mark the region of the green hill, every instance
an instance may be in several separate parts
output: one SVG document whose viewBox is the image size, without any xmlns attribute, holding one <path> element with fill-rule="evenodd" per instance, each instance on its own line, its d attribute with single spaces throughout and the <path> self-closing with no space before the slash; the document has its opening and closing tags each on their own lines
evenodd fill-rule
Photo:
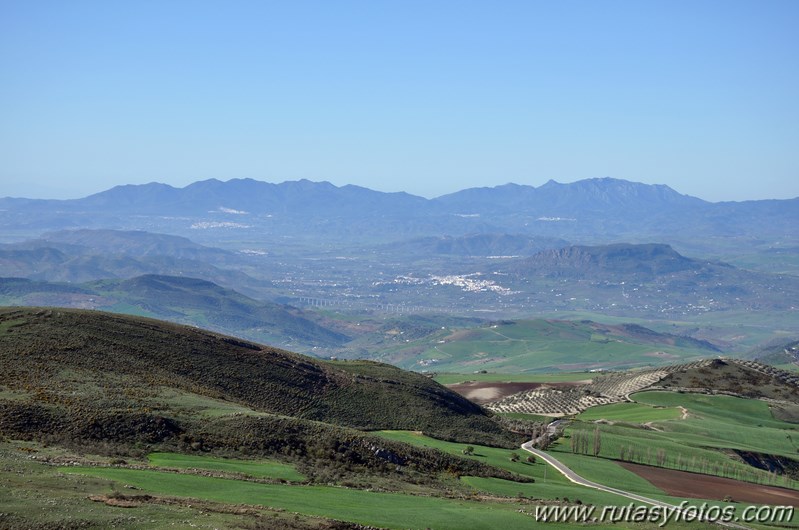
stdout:
<svg viewBox="0 0 799 530">
<path fill-rule="evenodd" d="M 466 513 L 479 509 L 487 521 L 505 517 L 524 518 L 504 503 L 460 502 L 451 497 L 466 493 L 457 476 L 484 477 L 529 484 L 533 478 L 470 459 L 382 438 L 365 430 L 389 429 L 419 431 L 454 441 L 514 449 L 522 438 L 506 430 L 483 409 L 424 376 L 373 362 L 326 362 L 203 330 L 145 318 L 82 310 L 54 308 L 2 308 L 0 314 L 0 483 L 11 485 L 0 489 L 0 528 L 148 528 L 185 527 L 201 519 L 205 528 L 351 528 L 351 523 L 328 523 L 327 518 L 342 518 L 372 525 L 386 521 L 387 504 L 415 505 L 422 496 L 430 499 L 417 527 L 428 526 L 442 509 L 462 505 Z M 119 475 L 120 485 L 106 481 L 119 473 L 134 473 L 145 482 Z M 137 506 L 124 521 L 119 515 L 120 506 Z M 167 454 L 167 463 L 147 461 L 153 453 Z M 354 513 L 347 502 L 364 504 L 363 513 Z M 82 473 L 106 478 L 79 478 Z M 43 502 L 52 509 L 40 511 Z M 383 498 L 380 508 L 371 505 Z M 388 492 L 376 495 L 364 490 Z"/>
<path fill-rule="evenodd" d="M 6 368 L 0 374 L 0 384 L 14 394 L 15 401 L 56 408 L 43 411 L 50 415 L 78 415 L 83 417 L 114 412 L 124 415 L 133 410 L 145 414 L 158 405 L 149 398 L 163 394 L 165 389 L 224 401 L 257 411 L 369 430 L 378 429 L 421 430 L 444 438 L 504 445 L 515 444 L 515 439 L 496 424 L 483 409 L 426 377 L 376 363 L 325 363 L 308 357 L 196 329 L 148 319 L 89 311 L 61 309 L 5 308 L 0 311 L 0 364 Z M 173 413 L 151 420 L 162 426 L 181 419 Z"/>
<path fill-rule="evenodd" d="M 127 279 L 107 279 L 78 284 L 35 281 L 23 278 L 0 278 L 0 304 L 11 306 L 52 306 L 95 309 L 146 316 L 197 326 L 263 343 L 275 344 L 296 349 L 310 350 L 314 346 L 339 346 L 350 338 L 311 321 L 303 311 L 290 306 L 254 299 L 206 280 L 188 277 L 147 274 Z"/>
<path fill-rule="evenodd" d="M 86 284 L 100 295 L 118 302 L 135 306 L 156 316 L 183 323 L 189 323 L 262 342 L 275 343 L 295 343 L 320 345 L 339 345 L 349 338 L 325 328 L 304 317 L 298 309 L 275 303 L 258 301 L 208 281 L 194 278 L 156 275 L 145 275 L 125 280 L 105 280 Z"/>
<path fill-rule="evenodd" d="M 720 348 L 710 342 L 673 334 L 657 332 L 643 326 L 632 324 L 605 324 L 587 320 L 575 321 L 534 319 L 530 320 L 504 320 L 463 328 L 437 327 L 392 323 L 352 342 L 381 360 L 409 369 L 469 373 L 480 370 L 510 374 L 565 371 L 614 370 L 636 367 L 664 365 L 677 361 L 697 359 L 720 353 Z"/>
</svg>

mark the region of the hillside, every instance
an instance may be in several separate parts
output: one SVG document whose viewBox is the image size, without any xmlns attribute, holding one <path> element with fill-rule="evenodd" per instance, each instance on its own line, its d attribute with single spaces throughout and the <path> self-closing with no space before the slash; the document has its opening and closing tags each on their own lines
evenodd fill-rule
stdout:
<svg viewBox="0 0 799 530">
<path fill-rule="evenodd" d="M 62 414 L 74 414 L 84 410 L 98 412 L 137 410 L 135 395 L 147 394 L 147 389 L 168 388 L 234 403 L 259 411 L 365 429 L 404 429 L 428 431 L 442 437 L 507 444 L 511 439 L 481 408 L 427 378 L 381 364 L 333 364 L 204 331 L 148 319 L 79 310 L 3 308 L 0 312 L 0 360 L 7 369 L 0 376 L 0 385 L 26 397 L 23 402 L 58 407 Z M 96 395 L 85 391 L 88 385 Z"/>
<path fill-rule="evenodd" d="M 144 275 L 122 280 L 103 280 L 78 284 L 33 281 L 22 278 L 0 278 L 0 301 L 3 305 L 40 306 L 53 306 L 103 310 L 154 317 L 178 323 L 189 324 L 261 342 L 307 349 L 317 346 L 339 346 L 348 340 L 346 336 L 319 325 L 305 317 L 301 310 L 272 302 L 258 301 L 205 280 L 181 276 Z"/>
<path fill-rule="evenodd" d="M 210 282 L 194 278 L 152 275 L 146 275 L 124 280 L 91 282 L 87 286 L 105 298 L 115 298 L 121 303 L 130 304 L 158 317 L 185 323 L 192 323 L 219 331 L 270 343 L 290 343 L 333 346 L 347 341 L 348 337 L 325 328 L 305 318 L 298 309 L 274 303 L 258 301 Z"/>
<path fill-rule="evenodd" d="M 368 351 L 377 359 L 409 369 L 437 372 L 457 372 L 470 373 L 478 369 L 508 374 L 569 371 L 610 370 L 668 364 L 681 359 L 695 359 L 719 353 L 720 347 L 710 342 L 680 335 L 655 331 L 636 324 L 605 324 L 588 320 L 573 321 L 549 319 L 507 320 L 488 322 L 451 322 L 444 326 L 407 317 L 403 319 L 393 319 L 348 344 L 350 351 L 358 355 Z"/>
<path fill-rule="evenodd" d="M 0 488 L 0 526 L 11 528 L 50 527 L 162 527 L 194 525 L 221 528 L 362 528 L 366 526 L 433 528 L 525 528 L 536 505 L 584 503 L 626 506 L 630 500 L 574 485 L 539 461 L 525 459 L 515 452 L 522 437 L 503 430 L 484 410 L 421 375 L 368 361 L 324 362 L 197 329 L 147 319 L 88 311 L 45 308 L 4 308 L 0 312 L 0 386 L 0 479 L 11 486 L 13 497 Z M 672 444 L 660 430 L 637 428 L 625 439 L 636 448 L 619 457 L 611 425 L 602 424 L 602 449 L 599 459 L 571 452 L 561 439 L 551 448 L 574 468 L 574 458 L 587 458 L 579 470 L 594 480 L 641 493 L 657 493 L 607 458 L 646 464 L 650 455 L 637 449 L 643 443 Z M 767 440 L 749 444 L 740 452 L 750 459 L 768 462 L 796 449 L 783 423 L 747 411 L 747 417 L 724 432 L 731 435 L 745 428 L 748 437 L 766 428 L 770 437 L 780 435 L 780 447 L 766 452 Z M 783 479 L 739 462 L 722 473 L 746 480 L 782 484 Z M 723 461 L 720 452 L 684 445 L 682 457 L 702 452 L 694 467 Z M 611 376 L 594 384 L 595 392 L 611 391 L 622 380 Z M 544 425 L 505 419 L 533 437 Z M 650 334 L 638 327 L 615 326 L 613 332 L 642 337 Z M 741 405 L 735 402 L 722 412 L 739 416 Z M 706 419 L 686 422 L 700 434 Z M 582 424 L 575 422 L 567 428 L 574 439 Z M 370 434 L 353 428 L 390 430 Z M 714 420 L 714 430 L 727 425 Z M 663 417 L 676 406 L 656 413 Z M 45 501 L 50 510 L 36 510 Z"/>
<path fill-rule="evenodd" d="M 0 277 L 20 277 L 42 281 L 65 282 L 83 282 L 113 278 L 125 279 L 144 274 L 187 275 L 226 285 L 251 294 L 262 289 L 264 285 L 244 272 L 246 257 L 241 254 L 218 248 L 201 245 L 185 237 L 137 230 L 77 229 L 45 233 L 36 238 L 0 245 Z M 268 274 L 268 268 L 261 264 L 258 271 Z"/>
<path fill-rule="evenodd" d="M 771 366 L 751 361 L 716 358 L 654 368 L 597 374 L 588 383 L 564 388 L 557 388 L 546 385 L 500 397 L 487 403 L 487 407 L 497 412 L 545 414 L 554 416 L 573 415 L 595 406 L 628 401 L 630 394 L 646 390 L 667 390 L 679 393 L 688 392 L 731 395 L 742 398 L 768 400 L 772 404 L 774 415 L 780 417 L 791 417 L 790 421 L 796 421 L 796 406 L 799 402 L 799 377 Z"/>
<path fill-rule="evenodd" d="M 470 520 L 478 510 L 483 524 L 509 518 L 525 521 L 505 499 L 471 500 L 468 487 L 458 477 L 485 478 L 519 486 L 534 486 L 534 474 L 526 463 L 507 465 L 392 440 L 364 430 L 399 429 L 436 435 L 463 449 L 467 443 L 508 456 L 524 438 L 505 429 L 482 408 L 423 376 L 373 362 L 325 362 L 198 329 L 148 319 L 90 311 L 46 308 L 0 308 L 0 479 L 1 528 L 163 528 L 178 527 L 225 528 L 354 529 L 377 525 L 395 527 L 404 512 L 419 512 L 422 528 L 454 516 L 456 521 Z"/>
<path fill-rule="evenodd" d="M 795 369 L 799 360 L 799 340 L 784 341 L 786 340 L 776 340 L 768 344 L 749 352 L 748 357 L 763 363 L 773 365 L 783 366 L 787 368 Z"/>
<path fill-rule="evenodd" d="M 535 287 L 548 289 L 555 294 L 554 306 L 561 310 L 586 310 L 611 314 L 633 314 L 661 318 L 665 315 L 679 315 L 700 314 L 712 311 L 793 311 L 793 302 L 799 294 L 799 277 L 791 275 L 758 273 L 734 267 L 723 262 L 685 257 L 666 244 L 623 244 L 589 246 L 577 245 L 555 250 L 545 250 L 531 257 L 509 260 L 485 271 L 498 277 L 504 287 L 523 292 Z"/>
<path fill-rule="evenodd" d="M 198 244 L 184 237 L 162 234 L 156 234 L 144 231 L 126 231 L 105 229 L 97 230 L 80 229 L 82 230 L 68 230 L 46 233 L 36 240 L 24 243 L 29 248 L 44 244 L 58 246 L 68 246 L 73 249 L 81 249 L 84 254 L 92 253 L 99 254 L 126 254 L 138 257 L 163 256 L 167 255 L 174 258 L 198 260 L 213 263 L 223 262 L 232 258 L 234 254 L 228 251 Z"/>
<path fill-rule="evenodd" d="M 610 277 L 628 276 L 632 279 L 651 279 L 660 275 L 675 273 L 697 268 L 704 264 L 681 255 L 668 245 L 660 244 L 615 244 L 604 246 L 571 246 L 560 249 L 542 251 L 529 258 L 518 261 L 506 269 L 523 274 L 536 274 L 554 277 L 581 277 L 603 279 Z"/>
</svg>

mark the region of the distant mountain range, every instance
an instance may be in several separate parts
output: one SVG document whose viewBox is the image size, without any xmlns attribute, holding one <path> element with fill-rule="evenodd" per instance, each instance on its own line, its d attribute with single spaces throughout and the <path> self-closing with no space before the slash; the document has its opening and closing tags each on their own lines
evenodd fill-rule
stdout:
<svg viewBox="0 0 799 530">
<path fill-rule="evenodd" d="M 137 311 L 307 351 L 316 346 L 335 349 L 360 333 L 356 325 L 331 313 L 442 313 L 464 317 L 519 318 L 575 312 L 631 318 L 683 320 L 712 313 L 755 315 L 774 329 L 794 331 L 799 285 L 799 199 L 712 203 L 661 186 L 604 178 L 562 184 L 552 181 L 538 187 L 510 184 L 489 188 L 473 188 L 433 199 L 305 180 L 273 184 L 246 179 L 200 181 L 180 189 L 161 184 L 119 186 L 79 200 L 0 199 L 0 277 L 23 278 L 37 282 L 66 283 L 110 302 L 99 307 Z M 189 297 L 187 284 L 154 280 L 158 277 L 202 280 L 198 294 L 220 302 L 216 312 L 229 314 L 208 319 Z M 36 294 L 29 300 L 57 300 Z M 173 306 L 168 304 L 170 295 L 182 300 Z M 209 286 L 234 292 L 222 294 Z"/>
<path fill-rule="evenodd" d="M 212 179 L 177 188 L 157 183 L 121 186 L 77 200 L 0 199 L 0 227 L 12 233 L 79 228 L 138 229 L 178 234 L 218 229 L 275 236 L 322 237 L 356 241 L 483 233 L 514 233 L 563 238 L 575 242 L 653 241 L 668 242 L 710 237 L 761 238 L 796 241 L 799 222 L 799 199 L 712 203 L 678 193 L 665 185 L 650 185 L 602 177 L 564 184 L 551 181 L 539 187 L 511 184 L 489 188 L 472 188 L 430 200 L 404 193 L 384 193 L 353 185 L 338 187 L 327 182 L 295 181 L 274 184 L 248 179 L 235 179 L 225 182 Z"/>
</svg>

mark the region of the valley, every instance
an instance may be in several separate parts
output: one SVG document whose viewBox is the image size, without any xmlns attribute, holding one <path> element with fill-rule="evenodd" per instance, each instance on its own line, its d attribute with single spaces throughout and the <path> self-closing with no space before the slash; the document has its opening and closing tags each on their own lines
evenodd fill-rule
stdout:
<svg viewBox="0 0 799 530">
<path fill-rule="evenodd" d="M 127 186 L 79 200 L 51 203 L 4 201 L 0 251 L 0 474 L 10 487 L 0 488 L 1 527 L 150 528 L 527 528 L 542 507 L 625 506 L 631 501 L 614 490 L 674 506 L 683 501 L 742 510 L 761 504 L 797 506 L 799 497 L 795 436 L 799 419 L 796 348 L 798 283 L 790 202 L 774 204 L 766 224 L 762 204 L 715 205 L 658 188 L 605 178 L 567 185 L 477 189 L 433 200 L 305 181 L 266 186 L 253 181 L 203 182 L 184 188 Z M 604 492 L 575 483 L 521 447 L 530 440 L 584 479 L 608 487 Z M 677 238 L 659 208 L 693 219 L 695 229 Z M 756 528 L 798 525 L 798 518 L 762 524 Z M 742 232 L 732 236 L 717 229 L 722 219 Z M 567 529 L 580 522 L 575 518 L 550 525 Z M 696 528 L 696 523 L 673 521 L 669 528 Z M 654 528 L 645 522 L 627 522 L 624 528 Z M 620 527 L 599 521 L 591 528 Z"/>
<path fill-rule="evenodd" d="M 427 317 L 441 327 L 461 329 L 495 321 L 539 318 L 640 324 L 653 330 L 710 340 L 726 353 L 743 353 L 769 341 L 798 336 L 795 301 L 799 296 L 796 207 L 789 201 L 714 204 L 666 188 L 613 179 L 590 179 L 567 185 L 478 187 L 434 200 L 303 180 L 278 184 L 236 179 L 227 182 L 203 181 L 181 189 L 162 185 L 122 186 L 86 198 L 67 201 L 0 200 L 0 278 L 6 278 L 0 300 L 5 305 L 52 305 L 101 309 L 147 315 L 195 325 L 320 356 L 390 358 L 377 337 L 366 333 L 393 319 Z M 184 293 L 165 303 L 155 298 L 171 296 L 162 284 L 203 280 L 212 284 L 193 284 L 198 296 L 189 301 Z M 236 306 L 230 318 L 220 320 L 219 310 Z M 14 277 L 38 283 L 8 285 Z M 577 219 L 573 221 L 541 221 L 537 219 Z"/>
<path fill-rule="evenodd" d="M 177 524 L 203 527 L 274 528 L 357 528 L 362 525 L 390 528 L 490 528 L 498 524 L 519 529 L 533 523 L 537 507 L 568 504 L 627 505 L 629 498 L 573 484 L 546 463 L 524 456 L 520 446 L 527 439 L 545 440 L 546 451 L 589 480 L 675 505 L 684 499 L 739 509 L 777 499 L 780 505 L 799 506 L 795 442 L 799 404 L 795 375 L 757 362 L 718 359 L 656 368 L 657 377 L 647 377 L 647 370 L 541 375 L 473 374 L 487 385 L 505 385 L 507 395 L 481 399 L 481 408 L 426 377 L 372 361 L 322 361 L 204 331 L 143 318 L 76 309 L 12 308 L 0 311 L 0 360 L 7 369 L 0 377 L 0 457 L 9 488 L 0 490 L 4 508 L 0 520 L 11 528 L 52 524 L 161 528 Z M 559 410 L 505 410 L 501 404 L 532 392 L 569 393 L 596 398 L 575 410 L 562 403 Z M 729 480 L 697 490 L 679 489 L 665 476 L 667 470 Z M 451 388 L 463 391 L 464 376 L 441 375 Z M 31 507 L 44 501 L 56 509 L 33 516 Z M 555 429 L 547 428 L 554 416 L 562 419 Z M 549 402 L 539 397 L 530 402 L 539 405 Z"/>
<path fill-rule="evenodd" d="M 799 530 L 799 100 L 799 1 L 599 2 L 194 1 L 141 2 L 1 0 L 0 10 L 0 530 L 781 530 Z"/>
</svg>

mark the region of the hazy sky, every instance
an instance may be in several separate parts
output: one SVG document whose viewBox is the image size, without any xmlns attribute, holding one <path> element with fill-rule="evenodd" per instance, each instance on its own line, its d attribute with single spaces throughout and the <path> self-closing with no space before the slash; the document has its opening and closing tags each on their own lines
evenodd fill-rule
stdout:
<svg viewBox="0 0 799 530">
<path fill-rule="evenodd" d="M 669 185 L 681 192 L 713 200 L 799 197 L 799 1 L 752 0 L 506 1 L 216 1 L 71 1 L 1 0 L 0 5 L 0 196 L 67 198 L 83 196 L 118 184 L 157 181 L 179 186 L 207 178 L 252 178 L 274 182 L 303 178 L 357 184 L 384 191 L 402 190 L 430 197 L 464 188 L 513 182 L 538 186 L 551 178 L 561 182 L 604 176 Z"/>
</svg>

